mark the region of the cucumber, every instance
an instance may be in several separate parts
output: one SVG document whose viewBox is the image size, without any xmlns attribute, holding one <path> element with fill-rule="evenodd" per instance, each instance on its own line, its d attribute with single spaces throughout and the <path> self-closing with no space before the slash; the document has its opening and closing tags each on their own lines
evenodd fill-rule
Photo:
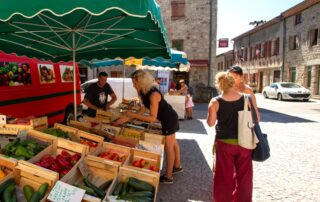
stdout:
<svg viewBox="0 0 320 202">
<path fill-rule="evenodd" d="M 12 194 L 11 202 L 17 202 L 16 190 L 14 190 Z"/>
<path fill-rule="evenodd" d="M 114 196 L 119 196 L 121 192 L 123 184 L 121 181 L 119 184 L 118 183 L 114 190 L 112 194 Z"/>
<path fill-rule="evenodd" d="M 128 184 L 125 182 L 122 187 L 122 189 L 120 195 L 121 196 L 125 196 L 127 193 Z"/>
<path fill-rule="evenodd" d="M 29 202 L 39 202 L 41 199 L 41 193 L 37 191 L 35 191 L 32 195 L 32 196 Z"/>
<path fill-rule="evenodd" d="M 137 191 L 133 188 L 133 187 L 129 186 L 129 190 L 128 193 L 132 193 Z"/>
<path fill-rule="evenodd" d="M 0 195 L 2 195 L 2 194 L 6 188 L 10 185 L 15 185 L 15 180 L 12 178 L 9 179 L 0 185 Z"/>
<path fill-rule="evenodd" d="M 105 182 L 97 188 L 99 188 L 99 189 L 103 190 L 107 190 L 111 184 L 113 180 L 112 178 L 111 180 L 109 180 Z"/>
<path fill-rule="evenodd" d="M 90 188 L 84 185 L 78 185 L 78 187 L 86 191 L 85 192 L 85 193 L 90 195 L 93 196 L 97 196 L 97 195 L 92 188 Z"/>
<path fill-rule="evenodd" d="M 38 192 L 39 192 L 41 196 L 41 200 L 45 195 L 49 185 L 48 183 L 44 183 L 39 187 Z"/>
<path fill-rule="evenodd" d="M 87 177 L 84 177 L 83 182 L 84 180 L 84 184 L 90 188 L 92 188 L 96 194 L 97 194 L 99 198 L 103 198 L 105 195 L 106 194 L 105 191 L 101 190 L 89 181 Z"/>
<path fill-rule="evenodd" d="M 34 190 L 31 186 L 27 185 L 26 184 L 23 188 L 24 195 L 27 201 L 29 201 L 30 200 L 32 195 L 34 191 Z"/>
<path fill-rule="evenodd" d="M 128 181 L 128 184 L 134 188 L 139 191 L 149 191 L 154 192 L 154 187 L 150 184 L 146 182 L 142 181 L 132 177 L 130 177 Z"/>
<path fill-rule="evenodd" d="M 147 191 L 138 191 L 140 192 L 127 193 L 126 196 L 130 197 L 134 196 L 139 197 L 148 197 L 153 198 L 153 194 L 154 196 L 153 192 Z"/>
<path fill-rule="evenodd" d="M 3 201 L 6 202 L 11 202 L 12 196 L 14 191 L 14 196 L 15 194 L 15 186 L 14 184 L 10 184 L 4 191 L 3 196 Z"/>
<path fill-rule="evenodd" d="M 132 197 L 126 196 L 121 196 L 116 199 L 120 199 L 133 202 L 152 202 L 153 200 L 152 198 L 148 197 L 130 196 Z"/>
</svg>

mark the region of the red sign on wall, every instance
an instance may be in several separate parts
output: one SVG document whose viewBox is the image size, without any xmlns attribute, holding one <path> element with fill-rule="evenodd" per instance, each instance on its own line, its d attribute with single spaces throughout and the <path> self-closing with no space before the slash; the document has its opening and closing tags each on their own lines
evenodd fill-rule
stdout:
<svg viewBox="0 0 320 202">
<path fill-rule="evenodd" d="M 218 47 L 221 48 L 227 48 L 229 43 L 227 42 L 229 42 L 228 38 L 222 38 L 218 40 Z"/>
</svg>

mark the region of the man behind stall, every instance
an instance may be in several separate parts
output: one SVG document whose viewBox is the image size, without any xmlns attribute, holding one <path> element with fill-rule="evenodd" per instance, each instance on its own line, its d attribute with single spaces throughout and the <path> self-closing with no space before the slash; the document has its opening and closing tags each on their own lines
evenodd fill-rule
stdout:
<svg viewBox="0 0 320 202">
<path fill-rule="evenodd" d="M 117 100 L 117 98 L 113 90 L 109 84 L 107 82 L 108 74 L 105 72 L 100 72 L 98 76 L 98 82 L 92 84 L 86 89 L 86 93 L 84 98 L 83 103 L 88 106 L 87 116 L 94 117 L 96 116 L 96 112 L 98 109 L 105 110 L 109 109 L 112 104 Z M 108 95 L 112 96 L 110 102 L 108 102 Z"/>
</svg>

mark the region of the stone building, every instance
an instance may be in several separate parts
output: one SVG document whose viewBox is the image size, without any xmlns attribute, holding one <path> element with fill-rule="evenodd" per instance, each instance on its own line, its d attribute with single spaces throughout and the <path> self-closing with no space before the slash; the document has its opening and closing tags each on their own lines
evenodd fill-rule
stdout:
<svg viewBox="0 0 320 202">
<path fill-rule="evenodd" d="M 284 81 L 296 82 L 311 90 L 313 95 L 320 95 L 320 15 L 320 0 L 306 0 L 283 12 L 278 16 L 273 19 L 242 34 L 233 39 L 234 45 L 235 63 L 243 67 L 246 77 L 251 86 L 255 87 L 257 91 L 261 91 L 263 87 L 273 82 Z"/>
<path fill-rule="evenodd" d="M 210 76 L 210 86 L 213 86 L 214 77 L 216 68 L 214 68 L 215 64 L 216 46 L 217 18 L 217 0 L 156 0 L 160 6 L 164 23 L 166 27 L 169 40 L 172 48 L 186 52 L 191 66 L 189 73 L 177 72 L 173 72 L 173 77 L 177 80 L 180 78 L 185 78 L 189 84 L 193 87 L 195 94 L 194 99 L 198 101 L 205 101 L 207 98 L 207 91 L 204 91 L 204 87 L 208 85 L 208 79 Z M 212 37 L 211 68 L 211 74 L 208 75 L 209 58 L 210 12 L 210 1 L 212 1 Z"/>
<path fill-rule="evenodd" d="M 320 0 L 307 0 L 283 12 L 282 14 L 286 31 L 285 34 L 285 44 L 284 81 L 289 81 L 296 82 L 311 90 L 313 95 L 320 95 Z"/>
<path fill-rule="evenodd" d="M 216 56 L 215 63 L 215 67 L 217 68 L 217 72 L 226 71 L 231 67 L 233 66 L 234 62 L 234 52 L 235 51 L 231 50 L 224 53 L 222 53 Z"/>
<path fill-rule="evenodd" d="M 283 42 L 282 38 L 283 32 L 283 23 L 281 20 L 281 15 L 253 29 L 234 38 L 234 45 L 235 63 L 243 68 L 246 80 L 257 91 L 261 92 L 264 86 L 268 85 L 273 82 L 277 82 L 281 80 L 281 70 L 282 66 L 283 50 L 282 46 Z"/>
</svg>

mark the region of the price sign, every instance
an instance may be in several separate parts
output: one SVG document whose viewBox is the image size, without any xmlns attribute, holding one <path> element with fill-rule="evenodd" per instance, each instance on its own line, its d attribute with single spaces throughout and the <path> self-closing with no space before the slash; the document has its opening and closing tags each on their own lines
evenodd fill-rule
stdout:
<svg viewBox="0 0 320 202">
<path fill-rule="evenodd" d="M 54 202 L 81 202 L 85 194 L 85 190 L 72 186 L 61 181 L 58 181 L 54 187 L 53 188 L 48 197 L 48 200 Z"/>
</svg>

